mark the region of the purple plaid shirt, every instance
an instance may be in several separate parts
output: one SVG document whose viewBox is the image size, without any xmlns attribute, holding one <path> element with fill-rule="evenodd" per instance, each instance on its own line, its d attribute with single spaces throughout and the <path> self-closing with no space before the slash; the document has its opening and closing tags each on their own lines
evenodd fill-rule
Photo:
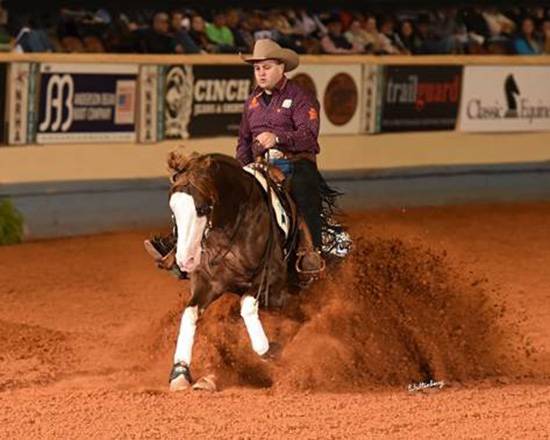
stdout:
<svg viewBox="0 0 550 440">
<path fill-rule="evenodd" d="M 261 154 L 262 150 L 261 146 L 254 142 L 256 136 L 266 131 L 273 133 L 277 136 L 279 141 L 275 148 L 287 153 L 299 153 L 304 152 L 318 154 L 320 150 L 318 142 L 319 126 L 319 104 L 316 98 L 285 76 L 274 89 L 272 99 L 267 106 L 261 96 L 264 92 L 261 88 L 257 87 L 245 103 L 239 131 L 239 137 L 236 154 L 237 159 L 244 165 L 253 161 L 255 156 Z"/>
</svg>

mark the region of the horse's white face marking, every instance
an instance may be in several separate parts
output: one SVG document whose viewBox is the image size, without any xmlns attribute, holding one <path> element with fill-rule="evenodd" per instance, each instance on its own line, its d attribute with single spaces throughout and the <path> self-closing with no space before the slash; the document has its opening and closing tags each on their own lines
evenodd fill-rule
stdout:
<svg viewBox="0 0 550 440">
<path fill-rule="evenodd" d="M 206 227 L 207 221 L 206 216 L 198 216 L 193 198 L 189 194 L 182 192 L 175 192 L 170 198 L 170 206 L 176 220 L 178 240 L 177 238 L 176 261 L 181 270 L 190 273 L 200 264 L 201 252 L 201 241 Z"/>
</svg>

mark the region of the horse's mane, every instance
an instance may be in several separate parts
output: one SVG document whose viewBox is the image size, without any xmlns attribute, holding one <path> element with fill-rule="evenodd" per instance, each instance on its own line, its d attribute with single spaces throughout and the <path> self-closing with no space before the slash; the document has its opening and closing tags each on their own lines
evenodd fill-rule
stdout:
<svg viewBox="0 0 550 440">
<path fill-rule="evenodd" d="M 174 150 L 169 153 L 167 160 L 168 168 L 171 174 L 170 181 L 172 185 L 170 194 L 181 190 L 190 185 L 196 188 L 201 194 L 212 202 L 216 201 L 218 197 L 218 193 L 215 182 L 215 173 L 218 169 L 220 164 L 226 164 L 240 170 L 240 164 L 236 160 L 229 156 L 215 153 L 202 155 L 196 152 L 185 154 L 178 150 Z"/>
</svg>

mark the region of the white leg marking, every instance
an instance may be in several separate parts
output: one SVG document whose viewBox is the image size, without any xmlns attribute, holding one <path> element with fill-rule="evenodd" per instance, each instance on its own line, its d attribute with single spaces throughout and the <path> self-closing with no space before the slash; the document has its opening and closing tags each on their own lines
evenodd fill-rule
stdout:
<svg viewBox="0 0 550 440">
<path fill-rule="evenodd" d="M 246 295 L 241 298 L 241 315 L 243 319 L 250 338 L 253 350 L 260 356 L 266 353 L 269 349 L 269 342 L 265 333 L 258 314 L 258 303 L 256 299 L 250 295 Z"/>
<path fill-rule="evenodd" d="M 191 364 L 192 352 L 196 327 L 196 323 L 198 318 L 198 306 L 185 308 L 182 318 L 174 358 L 174 364 L 182 362 L 189 366 Z"/>
</svg>

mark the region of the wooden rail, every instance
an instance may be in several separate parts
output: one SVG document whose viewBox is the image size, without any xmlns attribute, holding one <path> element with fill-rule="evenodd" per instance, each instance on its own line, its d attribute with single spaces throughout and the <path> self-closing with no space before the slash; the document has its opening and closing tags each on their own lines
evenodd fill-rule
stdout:
<svg viewBox="0 0 550 440">
<path fill-rule="evenodd" d="M 405 65 L 541 65 L 550 65 L 550 55 L 538 56 L 500 55 L 437 55 L 415 56 L 384 56 L 362 55 L 302 55 L 301 64 L 355 64 L 359 63 Z M 0 62 L 31 62 L 54 63 L 124 63 L 153 64 L 238 64 L 242 62 L 239 55 L 212 54 L 202 55 L 184 55 L 116 54 L 112 53 L 100 54 L 92 54 L 84 53 L 80 54 L 52 53 L 0 53 Z"/>
</svg>

